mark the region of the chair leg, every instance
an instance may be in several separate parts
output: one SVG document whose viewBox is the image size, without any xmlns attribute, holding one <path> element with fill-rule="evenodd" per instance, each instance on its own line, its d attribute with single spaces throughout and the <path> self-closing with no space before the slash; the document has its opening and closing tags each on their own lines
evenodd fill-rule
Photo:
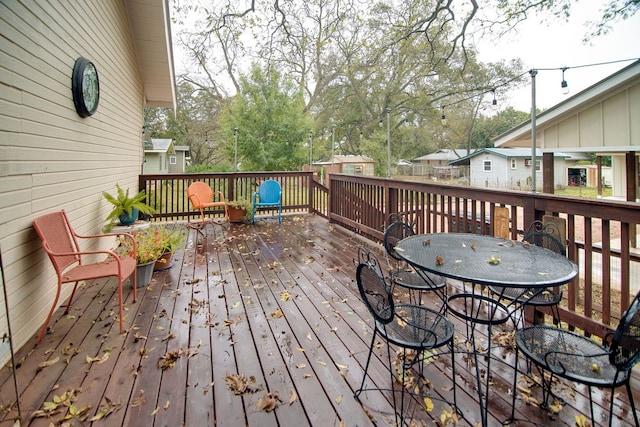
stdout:
<svg viewBox="0 0 640 427">
<path fill-rule="evenodd" d="M 375 340 L 377 333 L 377 331 L 374 326 L 374 330 L 371 342 L 369 349 L 367 360 L 364 371 L 363 376 L 363 378 L 360 386 L 359 389 L 354 392 L 354 397 L 356 397 L 357 398 L 364 389 L 364 384 L 366 379 L 367 373 L 371 358 L 373 349 L 374 348 Z"/>
<path fill-rule="evenodd" d="M 634 401 L 630 384 L 630 380 L 631 372 L 629 372 L 629 377 L 627 378 L 626 387 L 627 393 L 631 406 L 631 410 L 634 416 L 635 426 L 639 427 L 640 425 L 637 414 Z M 613 407 L 613 401 L 614 391 L 612 388 L 611 399 L 610 422 L 610 426 L 611 424 L 612 413 Z"/>
<path fill-rule="evenodd" d="M 120 278 L 119 277 L 118 284 L 118 293 L 119 313 L 119 322 L 120 334 L 124 333 L 123 332 L 123 310 L 122 293 L 123 295 L 122 288 L 122 282 Z"/>
<path fill-rule="evenodd" d="M 70 296 L 64 313 L 67 314 L 69 313 L 73 299 L 74 298 L 78 283 L 79 282 L 75 282 L 72 292 Z"/>
<path fill-rule="evenodd" d="M 49 322 L 57 305 L 61 291 L 61 285 L 59 281 L 58 286 L 58 287 L 55 298 L 47 317 L 44 323 L 36 340 L 36 345 L 38 345 L 41 341 L 46 331 Z"/>
</svg>

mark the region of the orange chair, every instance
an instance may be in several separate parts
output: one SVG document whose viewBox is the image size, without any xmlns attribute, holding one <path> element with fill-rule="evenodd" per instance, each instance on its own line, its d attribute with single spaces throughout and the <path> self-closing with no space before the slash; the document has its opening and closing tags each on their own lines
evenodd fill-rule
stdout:
<svg viewBox="0 0 640 427">
<path fill-rule="evenodd" d="M 189 227 L 201 230 L 206 226 L 205 209 L 212 207 L 222 207 L 224 210 L 224 218 L 214 218 L 210 221 L 217 224 L 223 224 L 229 222 L 229 217 L 228 208 L 223 193 L 219 191 L 213 191 L 205 182 L 193 182 L 188 188 L 188 198 L 194 209 L 200 210 L 201 221 L 197 223 L 190 222 Z M 214 196 L 217 196 L 218 200 L 214 201 Z"/>
<path fill-rule="evenodd" d="M 128 233 L 115 233 L 84 236 L 75 233 L 64 210 L 39 217 L 33 221 L 33 225 L 42 242 L 42 246 L 48 255 L 56 271 L 58 279 L 58 287 L 55 298 L 46 320 L 36 340 L 36 345 L 39 344 L 46 331 L 49 322 L 58 303 L 63 283 L 75 283 L 65 311 L 68 315 L 79 281 L 115 276 L 118 280 L 119 313 L 120 333 L 123 333 L 123 298 L 122 285 L 125 279 L 132 275 L 133 279 L 133 302 L 136 302 L 136 276 L 135 239 Z M 132 239 L 134 251 L 128 256 L 120 256 L 111 250 L 89 251 L 81 251 L 77 239 L 84 239 L 120 236 Z M 82 262 L 88 255 L 107 255 L 106 259 L 100 262 L 88 263 Z"/>
</svg>

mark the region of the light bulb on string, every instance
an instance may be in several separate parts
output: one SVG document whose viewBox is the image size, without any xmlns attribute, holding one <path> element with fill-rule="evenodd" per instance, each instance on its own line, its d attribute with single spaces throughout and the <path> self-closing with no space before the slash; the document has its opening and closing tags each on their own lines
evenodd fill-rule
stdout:
<svg viewBox="0 0 640 427">
<path fill-rule="evenodd" d="M 560 70 L 562 70 L 561 92 L 565 95 L 569 93 L 569 90 L 567 80 L 566 82 L 564 74 L 567 69 L 567 67 L 564 67 Z"/>
</svg>

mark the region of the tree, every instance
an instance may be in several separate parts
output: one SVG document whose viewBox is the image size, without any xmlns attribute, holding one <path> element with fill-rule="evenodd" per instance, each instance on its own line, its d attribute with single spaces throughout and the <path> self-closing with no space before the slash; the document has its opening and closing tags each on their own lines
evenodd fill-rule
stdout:
<svg viewBox="0 0 640 427">
<path fill-rule="evenodd" d="M 220 120 L 227 141 L 233 141 L 233 131 L 238 128 L 237 149 L 238 158 L 242 165 L 242 170 L 254 171 L 297 170 L 307 161 L 307 138 L 312 124 L 304 112 L 304 103 L 299 89 L 289 80 L 282 78 L 277 69 L 265 70 L 254 64 L 249 76 L 241 76 L 240 83 L 241 92 L 234 98 L 229 108 L 224 111 Z M 225 152 L 228 157 L 234 157 L 236 145 L 232 142 L 225 145 Z"/>
</svg>

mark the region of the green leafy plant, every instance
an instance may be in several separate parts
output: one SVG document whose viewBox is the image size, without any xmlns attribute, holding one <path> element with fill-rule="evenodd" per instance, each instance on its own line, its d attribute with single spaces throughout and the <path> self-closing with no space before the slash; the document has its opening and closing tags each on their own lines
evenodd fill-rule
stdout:
<svg viewBox="0 0 640 427">
<path fill-rule="evenodd" d="M 130 233 L 135 238 L 135 256 L 138 264 L 144 264 L 158 259 L 164 251 L 164 242 L 155 228 L 150 228 L 139 230 L 135 230 Z M 134 252 L 134 246 L 132 240 L 123 236 L 118 237 L 119 245 L 115 252 L 119 254 L 131 256 Z"/>
<path fill-rule="evenodd" d="M 163 253 L 174 253 L 176 250 L 184 248 L 185 244 L 184 241 L 184 229 L 180 227 L 175 227 L 169 228 L 163 225 L 155 227 L 154 233 L 162 247 Z"/>
<path fill-rule="evenodd" d="M 144 202 L 146 196 L 144 189 L 131 198 L 129 195 L 129 189 L 124 190 L 116 183 L 117 194 L 114 196 L 106 192 L 101 193 L 107 201 L 113 205 L 113 209 L 105 219 L 107 223 L 105 227 L 105 231 L 110 231 L 122 214 L 126 214 L 131 215 L 134 209 L 137 209 L 140 213 L 147 214 L 153 214 L 157 212 Z"/>
</svg>

